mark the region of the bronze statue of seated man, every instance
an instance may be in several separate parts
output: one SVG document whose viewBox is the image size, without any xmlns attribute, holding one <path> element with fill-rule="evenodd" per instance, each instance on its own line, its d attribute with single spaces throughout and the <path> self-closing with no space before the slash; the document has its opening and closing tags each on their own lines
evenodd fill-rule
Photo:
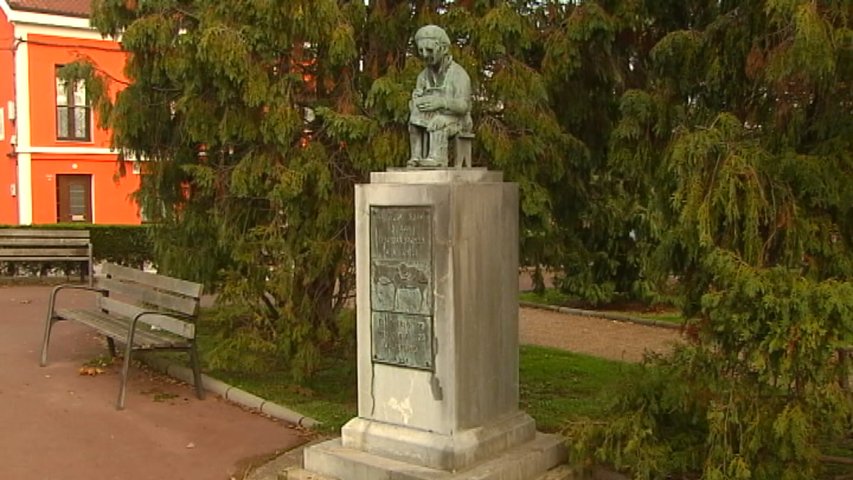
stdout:
<svg viewBox="0 0 853 480">
<path fill-rule="evenodd" d="M 434 25 L 427 25 L 418 30 L 415 36 L 418 53 L 426 63 L 426 67 L 418 76 L 410 104 L 410 115 L 409 124 L 411 155 L 407 166 L 414 167 L 448 167 L 448 144 L 450 139 L 459 134 L 471 132 L 473 127 L 471 115 L 471 80 L 466 71 L 452 59 L 449 53 L 450 39 L 443 29 Z"/>
</svg>

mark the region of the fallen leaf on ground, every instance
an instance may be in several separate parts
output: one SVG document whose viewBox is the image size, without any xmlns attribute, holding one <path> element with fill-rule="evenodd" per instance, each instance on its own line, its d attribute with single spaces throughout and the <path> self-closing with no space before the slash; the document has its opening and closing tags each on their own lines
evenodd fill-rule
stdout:
<svg viewBox="0 0 853 480">
<path fill-rule="evenodd" d="M 156 402 L 163 402 L 167 401 L 172 400 L 179 397 L 179 395 L 168 392 L 155 391 L 150 393 L 153 393 L 153 400 Z"/>
<path fill-rule="evenodd" d="M 105 370 L 97 367 L 84 367 L 79 368 L 79 374 L 86 376 L 94 376 L 105 373 Z"/>
</svg>

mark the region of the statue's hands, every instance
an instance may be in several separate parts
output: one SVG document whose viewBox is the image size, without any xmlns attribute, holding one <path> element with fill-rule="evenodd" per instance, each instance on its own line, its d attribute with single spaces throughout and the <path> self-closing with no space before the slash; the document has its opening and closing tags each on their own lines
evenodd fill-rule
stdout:
<svg viewBox="0 0 853 480">
<path fill-rule="evenodd" d="M 419 111 L 424 112 L 431 112 L 446 108 L 446 101 L 444 98 L 433 96 L 426 96 L 415 100 L 415 104 Z"/>
</svg>

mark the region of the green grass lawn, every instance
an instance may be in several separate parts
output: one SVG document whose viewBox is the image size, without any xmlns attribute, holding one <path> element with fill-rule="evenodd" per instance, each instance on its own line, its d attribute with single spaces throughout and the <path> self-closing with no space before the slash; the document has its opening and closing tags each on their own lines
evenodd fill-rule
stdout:
<svg viewBox="0 0 853 480">
<path fill-rule="evenodd" d="M 611 313 L 636 317 L 642 319 L 653 320 L 680 325 L 684 322 L 684 317 L 677 311 L 646 312 L 638 311 L 631 311 L 601 310 L 605 313 Z"/>
<path fill-rule="evenodd" d="M 322 426 L 319 430 L 324 433 L 335 433 L 344 423 L 357 414 L 357 380 L 355 360 L 346 361 L 343 359 L 327 358 L 324 367 L 303 385 L 295 385 L 284 372 L 272 371 L 261 373 L 243 373 L 236 371 L 211 370 L 205 372 L 211 376 L 268 400 L 296 411 L 321 422 Z"/>
<path fill-rule="evenodd" d="M 535 419 L 540 430 L 551 432 L 558 431 L 570 421 L 581 417 L 602 418 L 613 392 L 639 367 L 633 364 L 605 360 L 556 349 L 534 346 L 522 346 L 520 350 L 520 406 Z M 300 386 L 291 381 L 285 369 L 271 368 L 258 374 L 237 368 L 225 370 L 211 368 L 204 363 L 205 353 L 215 351 L 215 337 L 202 329 L 198 335 L 204 373 L 270 401 L 280 404 L 319 421 L 323 425 L 319 430 L 323 433 L 337 433 L 342 425 L 357 414 L 357 381 L 356 364 L 350 349 L 340 349 L 337 356 L 328 356 L 314 376 Z M 162 353 L 155 354 L 186 364 L 186 354 Z M 201 316 L 209 315 L 211 311 L 204 311 Z"/>
<path fill-rule="evenodd" d="M 624 382 L 625 378 L 639 369 L 637 365 L 588 356 L 551 348 L 526 345 L 520 349 L 520 385 L 521 407 L 535 419 L 539 430 L 549 432 L 559 431 L 570 421 L 584 417 L 596 419 L 603 418 L 614 394 Z"/>
<path fill-rule="evenodd" d="M 630 316 L 645 319 L 666 322 L 680 325 L 684 322 L 684 318 L 678 310 L 674 308 L 668 308 L 644 309 L 637 307 L 624 306 L 624 308 L 616 309 L 605 307 L 600 309 L 592 307 L 585 307 L 584 310 L 598 310 L 604 313 L 611 313 Z M 545 305 L 569 307 L 578 303 L 576 298 L 561 292 L 557 289 L 549 288 L 540 293 L 529 291 L 521 292 L 519 297 L 521 301 Z"/>
<path fill-rule="evenodd" d="M 572 297 L 553 288 L 549 288 L 540 293 L 529 291 L 521 292 L 519 296 L 520 300 L 533 303 L 560 306 L 566 306 L 576 300 L 576 298 Z"/>
<path fill-rule="evenodd" d="M 557 432 L 569 421 L 582 417 L 598 418 L 602 416 L 614 391 L 637 366 L 630 364 L 605 360 L 555 349 L 533 346 L 522 346 L 520 352 L 520 387 L 521 407 L 535 419 L 540 431 Z M 336 433 L 344 423 L 357 414 L 357 379 L 354 359 L 328 358 L 324 368 L 302 386 L 293 385 L 284 372 L 270 371 L 258 374 L 242 373 L 238 371 L 205 370 L 207 374 L 261 397 L 289 408 L 320 421 L 323 425 L 319 430 L 323 433 Z"/>
</svg>

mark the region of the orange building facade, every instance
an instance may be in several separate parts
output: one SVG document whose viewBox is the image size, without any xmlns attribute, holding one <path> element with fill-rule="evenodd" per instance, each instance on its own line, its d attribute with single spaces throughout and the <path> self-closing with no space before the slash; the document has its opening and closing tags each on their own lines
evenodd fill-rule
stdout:
<svg viewBox="0 0 853 480">
<path fill-rule="evenodd" d="M 139 207 L 131 197 L 140 185 L 138 165 L 127 165 L 125 176 L 119 176 L 118 154 L 111 149 L 109 132 L 97 127 L 96 113 L 89 107 L 85 86 L 81 83 L 72 85 L 57 78 L 57 68 L 82 58 L 89 58 L 106 75 L 122 82 L 126 55 L 115 40 L 104 39 L 88 25 L 90 0 L 0 0 L 0 152 L 0 224 L 44 224 L 72 222 L 106 224 L 137 224 L 141 222 Z"/>
</svg>

